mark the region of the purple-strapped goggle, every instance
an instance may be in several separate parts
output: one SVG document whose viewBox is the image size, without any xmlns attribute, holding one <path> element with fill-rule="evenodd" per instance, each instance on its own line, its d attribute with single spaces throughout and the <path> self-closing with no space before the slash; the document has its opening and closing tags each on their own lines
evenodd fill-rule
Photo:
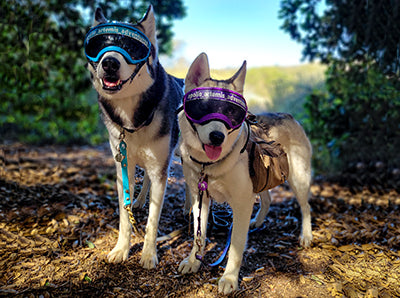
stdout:
<svg viewBox="0 0 400 298">
<path fill-rule="evenodd" d="M 245 119 L 247 112 L 247 106 L 246 101 L 242 95 L 234 91 L 228 89 L 213 87 L 199 87 L 192 90 L 185 94 L 183 101 L 183 108 L 188 119 L 194 123 L 199 124 L 204 124 L 211 121 L 218 120 L 222 121 L 229 129 L 236 129 L 241 126 L 241 125 Z"/>
</svg>

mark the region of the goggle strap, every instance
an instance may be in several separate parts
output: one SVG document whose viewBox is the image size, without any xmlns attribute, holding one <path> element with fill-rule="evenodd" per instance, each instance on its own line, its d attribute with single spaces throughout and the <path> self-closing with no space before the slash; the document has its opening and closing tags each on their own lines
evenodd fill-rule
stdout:
<svg viewBox="0 0 400 298">
<path fill-rule="evenodd" d="M 132 73 L 131 75 L 125 82 L 129 80 L 130 78 L 130 82 L 131 84 L 134 78 L 143 66 L 145 63 L 145 61 L 143 61 L 141 62 L 138 64 L 137 64 L 135 69 Z"/>
<path fill-rule="evenodd" d="M 243 96 L 239 93 L 228 89 L 216 87 L 200 87 L 193 89 L 188 92 L 184 95 L 184 104 L 186 101 L 199 100 L 205 98 L 201 95 L 211 92 L 215 92 L 215 94 L 210 97 L 208 96 L 206 97 L 216 100 L 227 101 L 233 104 L 237 105 L 247 112 L 247 105 L 245 100 Z M 231 94 L 233 97 L 233 99 L 229 99 L 226 94 Z"/>
<path fill-rule="evenodd" d="M 247 119 L 246 117 L 245 122 L 247 124 L 247 128 L 248 132 L 247 133 L 247 137 L 245 145 L 243 147 L 240 152 L 242 154 L 246 149 L 249 142 L 251 131 L 250 124 L 248 120 Z"/>
<path fill-rule="evenodd" d="M 86 58 L 87 57 L 89 61 L 94 61 L 92 62 L 100 61 L 100 57 L 106 53 L 107 52 L 112 51 L 120 53 L 128 62 L 130 64 L 139 64 L 147 60 L 148 60 L 149 55 L 139 60 L 133 60 L 129 54 L 123 49 L 119 47 L 115 46 L 109 46 L 111 47 L 107 47 L 101 50 L 96 57 L 91 57 L 86 54 Z"/>
</svg>

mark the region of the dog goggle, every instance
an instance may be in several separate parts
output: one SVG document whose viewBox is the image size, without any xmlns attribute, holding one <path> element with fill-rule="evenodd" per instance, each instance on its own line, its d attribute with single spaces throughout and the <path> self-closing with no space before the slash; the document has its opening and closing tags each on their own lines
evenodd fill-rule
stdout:
<svg viewBox="0 0 400 298">
<path fill-rule="evenodd" d="M 187 118 L 194 123 L 199 124 L 203 124 L 215 120 L 221 120 L 228 128 L 233 129 L 239 128 L 245 119 L 247 112 L 247 105 L 243 95 L 228 89 L 212 87 L 200 87 L 192 90 L 185 94 L 183 102 L 183 107 Z"/>
<path fill-rule="evenodd" d="M 123 55 L 126 60 L 129 64 L 138 64 L 146 61 L 150 54 L 151 50 L 151 44 L 149 40 L 142 32 L 135 28 L 124 23 L 110 22 L 111 23 L 100 24 L 90 29 L 85 38 L 84 46 L 85 50 L 85 54 L 89 61 L 97 63 L 106 52 L 113 51 L 117 52 Z"/>
</svg>

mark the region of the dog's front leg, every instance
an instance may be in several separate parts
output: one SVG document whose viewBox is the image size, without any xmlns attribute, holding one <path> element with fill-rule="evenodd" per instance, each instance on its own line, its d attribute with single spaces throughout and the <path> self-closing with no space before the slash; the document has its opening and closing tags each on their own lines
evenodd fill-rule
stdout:
<svg viewBox="0 0 400 298">
<path fill-rule="evenodd" d="M 229 251 L 227 266 L 223 275 L 219 282 L 218 289 L 220 293 L 224 293 L 226 295 L 238 289 L 238 277 L 241 265 L 243 254 L 247 239 L 247 235 L 253 206 L 251 202 L 251 196 L 249 199 L 245 199 L 241 198 L 236 198 L 234 203 L 231 203 L 233 214 L 233 226 L 231 238 L 231 245 Z"/>
<path fill-rule="evenodd" d="M 128 213 L 124 205 L 124 201 L 122 181 L 122 175 L 121 166 L 119 162 L 116 166 L 117 170 L 117 186 L 119 202 L 119 212 L 120 216 L 118 241 L 116 245 L 113 250 L 109 253 L 107 257 L 109 262 L 114 263 L 118 263 L 127 260 L 129 252 L 130 245 L 131 227 L 129 220 Z"/>
<path fill-rule="evenodd" d="M 150 179 L 150 190 L 149 213 L 146 228 L 146 233 L 140 263 L 144 268 L 149 269 L 155 268 L 158 263 L 156 248 L 156 239 L 158 230 L 158 226 L 162 207 L 163 203 L 167 177 L 167 172 L 164 173 L 162 170 L 156 171 L 153 170 L 148 172 Z"/>
<path fill-rule="evenodd" d="M 181 262 L 178 270 L 183 274 L 193 273 L 197 272 L 201 264 L 201 261 L 197 259 L 197 256 L 203 256 L 205 245 L 207 226 L 208 216 L 209 210 L 210 200 L 204 193 L 202 200 L 201 210 L 201 214 L 200 214 L 199 201 L 198 191 L 197 187 L 192 187 L 190 190 L 193 198 L 192 203 L 193 208 L 194 226 L 194 238 L 193 247 L 191 251 L 190 255 Z M 200 215 L 200 230 L 199 229 L 199 213 Z"/>
<path fill-rule="evenodd" d="M 192 203 L 191 199 L 192 197 L 190 191 L 190 189 L 187 183 L 185 181 L 185 196 L 184 211 L 184 215 L 189 215 L 189 214 L 191 211 L 192 207 Z"/>
</svg>

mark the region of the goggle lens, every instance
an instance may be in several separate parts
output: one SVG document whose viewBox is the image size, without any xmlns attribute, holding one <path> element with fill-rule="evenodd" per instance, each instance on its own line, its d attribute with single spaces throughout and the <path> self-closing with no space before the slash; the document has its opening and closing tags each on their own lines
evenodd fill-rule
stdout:
<svg viewBox="0 0 400 298">
<path fill-rule="evenodd" d="M 185 94 L 183 107 L 187 118 L 194 123 L 201 124 L 215 120 L 219 120 L 223 122 L 231 129 L 239 128 L 245 119 L 247 112 L 247 107 L 246 102 L 242 95 L 229 89 L 207 87 L 205 88 L 196 88 Z"/>
<path fill-rule="evenodd" d="M 88 59 L 93 62 L 99 62 L 103 54 L 110 51 L 114 51 L 118 52 L 124 56 L 128 63 L 133 64 L 137 64 L 146 60 L 150 54 L 151 44 L 147 37 L 140 31 L 135 28 L 122 23 L 108 23 L 104 24 L 101 24 L 92 28 L 85 37 L 85 54 Z"/>
</svg>

